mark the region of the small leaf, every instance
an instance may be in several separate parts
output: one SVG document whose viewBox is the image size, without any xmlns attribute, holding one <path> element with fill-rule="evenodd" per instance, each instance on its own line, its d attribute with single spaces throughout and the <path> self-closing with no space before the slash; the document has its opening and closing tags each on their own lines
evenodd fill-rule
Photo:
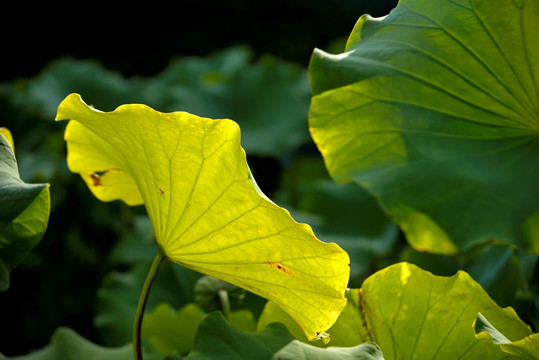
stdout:
<svg viewBox="0 0 539 360">
<path fill-rule="evenodd" d="M 287 211 L 271 202 L 258 188 L 248 168 L 245 153 L 240 145 L 239 127 L 233 121 L 202 118 L 183 112 L 164 114 L 143 105 L 124 105 L 112 112 L 102 112 L 87 106 L 77 94 L 71 94 L 59 105 L 57 119 L 72 119 L 67 126 L 65 135 L 68 149 L 68 166 L 72 172 L 79 173 L 95 196 L 104 201 L 120 199 L 131 205 L 144 203 L 153 226 L 156 240 L 160 248 L 169 259 L 192 269 L 221 279 L 274 301 L 300 323 L 309 338 L 314 338 L 332 325 L 346 304 L 344 293 L 349 277 L 349 259 L 346 253 L 335 244 L 326 244 L 317 239 L 309 226 L 295 222 Z"/>
<path fill-rule="evenodd" d="M 241 304 L 244 298 L 246 293 L 244 289 L 240 288 L 221 280 L 211 276 L 202 276 L 195 285 L 194 290 L 194 301 L 201 306 L 205 311 L 209 313 L 216 310 L 220 310 L 224 312 L 231 311 L 232 307 Z M 228 309 L 223 309 L 223 297 L 226 297 L 225 301 L 228 305 Z"/>
<path fill-rule="evenodd" d="M 350 348 L 330 347 L 324 350 L 295 340 L 282 324 L 271 324 L 261 332 L 251 333 L 239 330 L 229 325 L 218 311 L 208 315 L 201 325 L 196 337 L 193 351 L 185 359 L 194 360 L 245 359 L 259 360 L 264 359 L 316 360 L 320 359 L 345 360 L 359 359 L 364 360 L 383 360 L 382 354 L 377 346 L 373 344 L 365 344 Z"/>
<path fill-rule="evenodd" d="M 493 326 L 488 321 L 481 313 L 479 313 L 474 326 L 477 339 L 478 338 L 490 338 L 494 344 L 499 345 L 501 350 L 507 353 L 519 356 L 521 358 L 531 360 L 539 359 L 539 334 L 532 334 L 522 339 L 513 342 L 508 339 Z"/>
<path fill-rule="evenodd" d="M 12 146 L 4 136 L 0 134 L 0 291 L 6 290 L 9 286 L 9 274 L 27 255 L 41 239 L 47 228 L 50 209 L 50 196 L 48 184 L 28 184 L 23 182 L 19 176 L 17 164 Z"/>
<path fill-rule="evenodd" d="M 142 334 L 143 338 L 149 338 L 150 342 L 155 350 L 161 355 L 166 356 L 175 353 L 182 355 L 187 353 L 191 350 L 199 324 L 204 319 L 205 315 L 201 308 L 197 305 L 192 303 L 186 305 L 176 312 L 167 303 L 162 303 L 155 308 L 151 313 L 145 315 L 143 323 Z"/>
<path fill-rule="evenodd" d="M 479 313 L 474 326 L 474 330 L 478 338 L 482 338 L 481 333 L 485 332 L 490 336 L 495 344 L 507 343 L 511 342 L 507 338 L 491 325 L 485 317 L 480 313 Z"/>
</svg>

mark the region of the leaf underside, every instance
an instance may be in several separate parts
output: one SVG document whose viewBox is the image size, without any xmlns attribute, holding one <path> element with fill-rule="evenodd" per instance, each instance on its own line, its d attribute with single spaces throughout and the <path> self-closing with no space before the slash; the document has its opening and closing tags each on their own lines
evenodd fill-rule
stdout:
<svg viewBox="0 0 539 360">
<path fill-rule="evenodd" d="M 335 244 L 326 244 L 315 238 L 309 225 L 296 223 L 287 211 L 271 202 L 257 187 L 247 165 L 245 153 L 241 147 L 239 127 L 233 121 L 202 118 L 183 112 L 161 113 L 143 105 L 124 105 L 111 112 L 101 112 L 85 104 L 78 94 L 71 94 L 60 104 L 57 119 L 71 119 L 66 129 L 65 137 L 68 149 L 68 166 L 72 172 L 79 173 L 95 196 L 104 201 L 120 199 L 131 205 L 144 204 L 153 226 L 157 243 L 168 258 L 182 265 L 242 287 L 259 295 L 273 300 L 299 322 L 309 338 L 314 338 L 331 326 L 346 303 L 344 292 L 349 278 L 349 259 L 346 253 Z"/>
</svg>

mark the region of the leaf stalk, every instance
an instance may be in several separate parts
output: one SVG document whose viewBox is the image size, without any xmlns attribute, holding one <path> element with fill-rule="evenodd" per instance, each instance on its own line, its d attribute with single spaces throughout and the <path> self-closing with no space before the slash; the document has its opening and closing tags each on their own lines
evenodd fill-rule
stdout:
<svg viewBox="0 0 539 360">
<path fill-rule="evenodd" d="M 139 299 L 135 316 L 133 332 L 134 360 L 143 360 L 141 335 L 142 323 L 145 310 L 149 296 L 150 291 L 158 270 L 165 257 L 161 250 L 158 250 L 150 268 L 143 286 Z"/>
</svg>

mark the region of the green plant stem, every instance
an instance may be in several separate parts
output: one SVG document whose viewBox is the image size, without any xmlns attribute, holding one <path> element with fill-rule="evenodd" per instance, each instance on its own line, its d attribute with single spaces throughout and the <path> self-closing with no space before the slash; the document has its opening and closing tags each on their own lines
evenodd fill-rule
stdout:
<svg viewBox="0 0 539 360">
<path fill-rule="evenodd" d="M 140 295 L 135 317 L 133 332 L 134 360 L 143 360 L 142 349 L 141 336 L 142 322 L 151 287 L 160 266 L 165 257 L 161 250 L 159 250 L 155 257 L 149 270 Z"/>
<path fill-rule="evenodd" d="M 223 314 L 226 319 L 229 319 L 230 312 L 231 310 L 230 301 L 228 293 L 228 291 L 224 289 L 220 289 L 216 292 L 219 298 L 221 307 L 221 310 Z"/>
</svg>

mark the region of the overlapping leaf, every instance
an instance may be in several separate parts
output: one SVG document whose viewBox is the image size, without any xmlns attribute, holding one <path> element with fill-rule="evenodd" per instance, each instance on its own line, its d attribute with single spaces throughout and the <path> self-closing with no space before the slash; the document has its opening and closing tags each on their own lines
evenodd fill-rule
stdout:
<svg viewBox="0 0 539 360">
<path fill-rule="evenodd" d="M 531 360 L 537 359 L 539 356 L 539 334 L 533 334 L 516 341 L 511 341 L 500 332 L 480 313 L 479 313 L 474 326 L 477 339 L 491 339 L 493 343 L 498 345 L 501 350 L 509 354 L 516 355 L 521 358 Z"/>
<path fill-rule="evenodd" d="M 19 176 L 17 164 L 12 146 L 13 139 L 8 131 L 4 130 L 0 134 L 0 291 L 6 290 L 9 286 L 9 274 L 41 239 L 47 227 L 50 209 L 49 184 L 29 184 L 22 181 Z M 3 134 L 8 135 L 9 141 Z"/>
<path fill-rule="evenodd" d="M 378 198 L 384 208 L 405 232 L 408 240 L 416 249 L 449 254 L 468 248 L 489 238 L 512 242 L 523 249 L 537 253 L 539 248 L 537 235 L 539 203 L 539 165 L 538 160 L 539 138 L 539 27 L 537 20 L 539 4 L 536 0 L 506 1 L 403 0 L 387 17 L 377 20 L 364 15 L 358 22 L 349 39 L 345 53 L 336 56 L 315 50 L 310 67 L 313 95 L 310 117 L 311 133 L 324 157 L 329 170 L 337 181 L 354 179 Z"/>
<path fill-rule="evenodd" d="M 327 359 L 340 360 L 384 360 L 380 349 L 374 344 L 365 344 L 346 348 L 338 347 L 318 348 L 295 340 L 282 324 L 272 324 L 260 332 L 252 333 L 239 330 L 229 325 L 219 312 L 213 312 L 202 323 L 195 339 L 194 350 L 185 358 L 193 360 L 228 359 L 240 359 L 309 360 Z"/>
<path fill-rule="evenodd" d="M 133 350 L 131 344 L 120 347 L 107 348 L 93 343 L 84 338 L 71 329 L 67 328 L 58 328 L 53 335 L 51 343 L 43 348 L 30 354 L 22 356 L 6 357 L 0 353 L 0 360 L 60 360 L 96 359 L 107 360 L 128 360 L 133 359 Z M 160 360 L 163 358 L 155 354 L 145 354 L 145 359 L 152 360 Z"/>
<path fill-rule="evenodd" d="M 374 274 L 365 281 L 361 289 L 351 289 L 348 295 L 348 304 L 336 323 L 329 331 L 333 334 L 332 341 L 340 346 L 353 346 L 365 342 L 374 342 L 381 348 L 385 359 L 476 359 L 483 357 L 490 359 L 519 358 L 508 355 L 524 353 L 528 356 L 539 356 L 537 345 L 537 334 L 533 334 L 528 326 L 522 322 L 512 308 L 500 308 L 468 274 L 460 272 L 450 277 L 436 276 L 413 265 L 406 263 L 398 263 Z M 277 307 L 269 303 L 260 318 L 259 329 L 274 321 L 283 322 L 295 336 L 304 341 L 306 340 L 295 323 Z M 486 330 L 477 326 L 478 314 L 489 320 L 496 332 L 503 335 L 503 343 L 493 343 L 491 330 L 488 336 L 482 335 Z"/>
<path fill-rule="evenodd" d="M 347 254 L 334 244 L 327 244 L 316 239 L 309 226 L 296 223 L 286 210 L 277 206 L 261 193 L 251 176 L 240 141 L 238 125 L 230 120 L 212 120 L 181 112 L 164 114 L 142 105 L 126 105 L 107 113 L 96 110 L 85 104 L 78 94 L 72 94 L 63 101 L 58 109 L 57 120 L 71 119 L 65 133 L 68 149 L 68 165 L 71 171 L 80 174 L 96 197 L 104 201 L 120 199 L 131 205 L 144 203 L 153 226 L 157 243 L 166 256 L 177 263 L 235 284 L 274 301 L 302 325 L 307 336 L 312 339 L 331 326 L 346 303 L 344 292 L 349 278 L 349 260 Z"/>
</svg>

